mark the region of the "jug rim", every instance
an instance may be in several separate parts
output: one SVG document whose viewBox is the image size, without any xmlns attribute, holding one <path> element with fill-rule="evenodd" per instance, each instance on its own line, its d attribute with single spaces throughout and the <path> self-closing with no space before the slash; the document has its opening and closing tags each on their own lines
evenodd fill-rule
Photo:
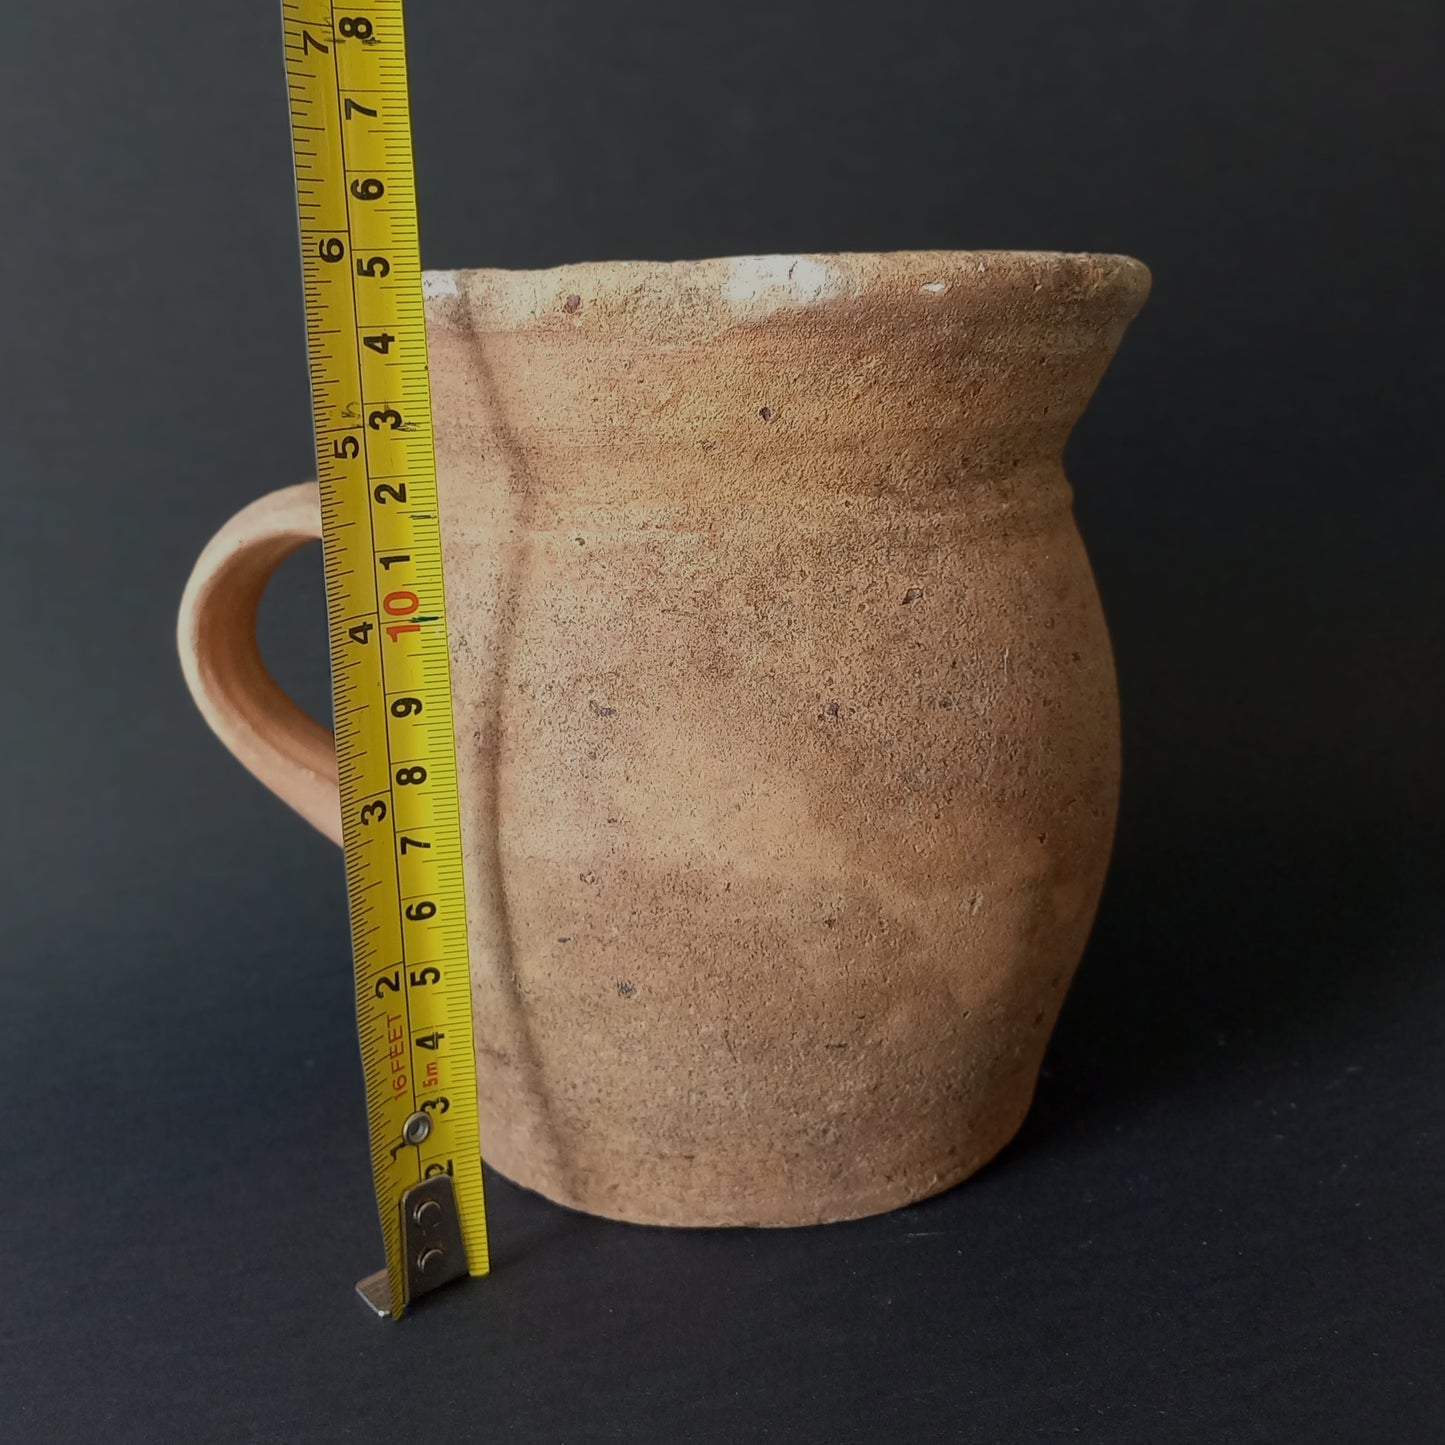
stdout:
<svg viewBox="0 0 1445 1445">
<path fill-rule="evenodd" d="M 471 268 L 429 269 L 422 274 L 428 314 L 439 321 L 458 311 L 485 330 L 526 329 L 534 325 L 646 329 L 650 321 L 691 332 L 762 320 L 789 313 L 821 312 L 846 302 L 906 304 L 911 308 L 1029 313 L 1063 308 L 1126 323 L 1143 306 L 1152 281 L 1145 264 L 1124 254 L 1025 250 L 901 250 L 884 252 L 802 252 L 661 261 L 574 262 L 538 269 Z"/>
</svg>

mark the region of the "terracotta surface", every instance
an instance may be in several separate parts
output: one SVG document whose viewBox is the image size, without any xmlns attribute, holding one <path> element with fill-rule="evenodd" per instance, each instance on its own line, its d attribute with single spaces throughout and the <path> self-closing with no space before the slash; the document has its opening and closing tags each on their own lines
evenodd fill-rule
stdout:
<svg viewBox="0 0 1445 1445">
<path fill-rule="evenodd" d="M 464 817 L 484 1156 L 509 1177 L 565 1204 L 619 1218 L 666 1224 L 802 1224 L 879 1212 L 943 1189 L 980 1167 L 1013 1135 L 1028 1108 L 1046 1041 L 1091 923 L 1110 848 L 1119 772 L 1116 697 L 1108 639 L 1059 460 L 1064 442 L 1149 287 L 1145 267 L 1121 257 L 1008 253 L 895 253 L 429 274 L 428 311 Z M 188 679 L 213 727 L 262 779 L 335 837 L 334 769 L 323 731 L 282 698 L 254 655 L 254 600 L 278 559 L 316 529 L 314 490 L 296 487 L 243 512 L 206 551 L 188 590 L 180 632 Z"/>
</svg>

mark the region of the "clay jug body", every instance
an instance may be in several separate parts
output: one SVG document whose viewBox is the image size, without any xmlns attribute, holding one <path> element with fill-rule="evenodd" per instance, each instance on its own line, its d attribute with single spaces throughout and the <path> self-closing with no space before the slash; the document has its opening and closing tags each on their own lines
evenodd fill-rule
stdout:
<svg viewBox="0 0 1445 1445">
<path fill-rule="evenodd" d="M 662 1224 L 799 1224 L 872 1214 L 946 1188 L 995 1155 L 1027 1113 L 1047 1038 L 1089 930 L 1111 848 L 1118 780 L 1117 703 L 1107 635 L 1060 462 L 1064 443 L 1148 289 L 1145 268 L 1124 258 L 1010 253 L 903 253 L 430 274 L 427 307 L 467 875 L 483 1157 L 509 1177 L 562 1203 L 617 1218 Z M 336 827 L 325 731 L 298 718 L 255 659 L 248 612 L 278 558 L 315 529 L 312 494 L 295 489 L 242 515 L 197 564 L 181 622 L 189 678 L 210 721 L 250 767 L 321 826 Z"/>
</svg>

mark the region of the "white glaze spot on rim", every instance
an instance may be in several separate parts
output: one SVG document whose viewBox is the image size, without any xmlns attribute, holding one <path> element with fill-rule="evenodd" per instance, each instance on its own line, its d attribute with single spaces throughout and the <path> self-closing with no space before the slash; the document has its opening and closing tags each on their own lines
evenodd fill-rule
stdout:
<svg viewBox="0 0 1445 1445">
<path fill-rule="evenodd" d="M 723 289 L 723 297 L 734 305 L 755 313 L 767 313 L 787 307 L 805 306 L 845 294 L 852 290 L 842 269 L 817 258 L 799 255 L 736 257 L 730 261 Z"/>
</svg>

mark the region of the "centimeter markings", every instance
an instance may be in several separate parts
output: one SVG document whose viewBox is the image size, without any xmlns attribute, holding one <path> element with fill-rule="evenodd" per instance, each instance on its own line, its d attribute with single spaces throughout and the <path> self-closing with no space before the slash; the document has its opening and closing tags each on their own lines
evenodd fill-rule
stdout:
<svg viewBox="0 0 1445 1445">
<path fill-rule="evenodd" d="M 488 1255 L 479 1145 L 459 809 L 401 4 L 398 0 L 282 0 L 323 528 L 340 787 L 361 1044 L 376 1189 L 394 1314 L 406 1303 L 399 1202 L 407 1189 L 439 1171 L 452 1176 L 471 1274 L 487 1272 Z M 420 1145 L 406 1144 L 402 1127 L 417 1112 L 429 1119 L 430 1131 Z"/>
</svg>

